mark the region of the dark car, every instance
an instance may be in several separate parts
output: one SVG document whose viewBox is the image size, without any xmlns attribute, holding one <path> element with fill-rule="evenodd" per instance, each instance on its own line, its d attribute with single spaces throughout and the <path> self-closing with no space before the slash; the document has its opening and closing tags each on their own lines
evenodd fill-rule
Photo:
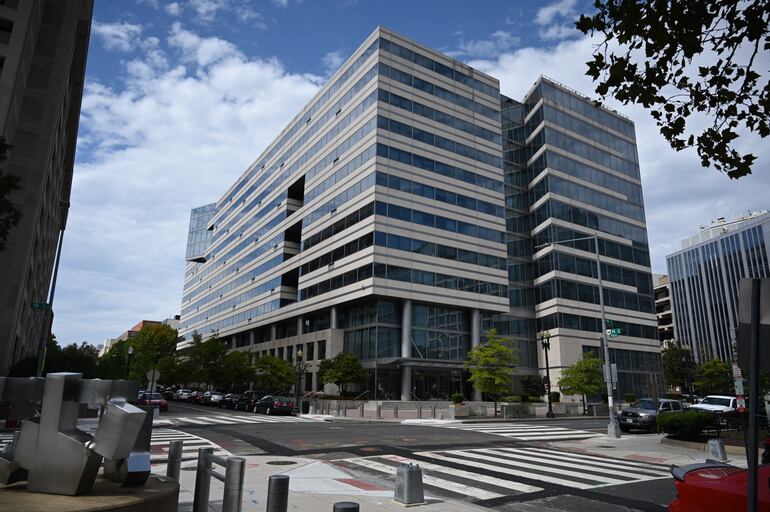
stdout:
<svg viewBox="0 0 770 512">
<path fill-rule="evenodd" d="M 160 393 L 145 393 L 140 396 L 136 403 L 138 405 L 158 407 L 160 411 L 168 411 L 168 403 L 163 397 Z"/>
<path fill-rule="evenodd" d="M 238 399 L 241 398 L 239 394 L 232 393 L 228 393 L 220 400 L 219 405 L 221 408 L 230 409 L 235 409 L 237 404 Z"/>
<path fill-rule="evenodd" d="M 254 406 L 261 396 L 264 396 L 264 393 L 261 394 L 257 392 L 253 391 L 246 391 L 240 395 L 235 404 L 235 409 L 238 410 L 249 411 L 253 411 Z"/>
<path fill-rule="evenodd" d="M 677 491 L 677 497 L 669 505 L 668 512 L 721 512 L 731 510 L 738 511 L 747 509 L 748 470 L 727 464 L 707 462 L 679 467 L 673 466 L 671 470 Z M 770 465 L 760 465 L 758 469 L 758 497 L 757 510 L 770 510 L 770 486 L 761 484 L 770 480 Z"/>
<path fill-rule="evenodd" d="M 258 413 L 263 413 L 268 415 L 275 414 L 291 414 L 294 408 L 294 404 L 292 400 L 288 398 L 279 396 L 267 395 L 258 400 L 253 407 L 253 412 Z"/>
<path fill-rule="evenodd" d="M 656 431 L 656 417 L 659 412 L 681 412 L 684 410 L 682 404 L 678 400 L 664 399 L 659 399 L 656 404 L 654 400 L 650 398 L 643 398 L 634 403 L 631 407 L 624 408 L 619 417 L 619 424 L 621 431 L 627 432 L 633 429 L 640 429 L 652 432 Z"/>
</svg>

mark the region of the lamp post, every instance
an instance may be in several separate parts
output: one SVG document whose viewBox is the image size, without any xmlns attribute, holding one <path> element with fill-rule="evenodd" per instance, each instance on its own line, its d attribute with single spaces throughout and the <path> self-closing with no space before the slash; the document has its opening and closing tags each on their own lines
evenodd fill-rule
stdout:
<svg viewBox="0 0 770 512">
<path fill-rule="evenodd" d="M 594 251 L 597 268 L 597 278 L 599 291 L 601 322 L 601 333 L 600 340 L 603 347 L 605 363 L 609 369 L 610 362 L 607 333 L 607 325 L 604 301 L 603 286 L 600 256 L 598 246 L 598 237 L 595 233 L 594 235 L 547 243 L 536 246 L 533 249 L 538 249 L 547 246 L 552 246 L 557 244 L 585 240 L 594 240 Z M 613 391 L 611 377 L 611 372 L 608 371 L 609 377 L 605 377 L 608 399 L 609 412 L 608 433 L 608 437 L 615 438 L 621 437 L 619 426 L 616 419 L 613 401 Z"/>
<path fill-rule="evenodd" d="M 301 349 L 296 351 L 296 367 L 297 377 L 295 387 L 294 414 L 301 414 L 301 406 L 299 402 L 300 398 L 300 393 L 302 370 L 302 364 L 303 352 Z"/>
<path fill-rule="evenodd" d="M 130 376 L 131 359 L 133 354 L 133 347 L 129 345 L 128 350 L 128 362 L 127 367 L 126 378 L 128 379 Z"/>
<path fill-rule="evenodd" d="M 546 376 L 546 389 L 548 409 L 545 417 L 554 418 L 555 416 L 552 409 L 551 386 L 549 361 L 550 339 L 550 331 L 544 331 L 539 334 L 541 340 L 541 344 L 545 354 Z"/>
</svg>

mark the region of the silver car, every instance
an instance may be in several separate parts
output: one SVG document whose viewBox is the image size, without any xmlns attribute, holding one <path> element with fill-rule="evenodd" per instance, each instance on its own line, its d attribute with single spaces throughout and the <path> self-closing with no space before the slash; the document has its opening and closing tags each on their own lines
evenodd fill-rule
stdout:
<svg viewBox="0 0 770 512">
<path fill-rule="evenodd" d="M 684 409 L 680 401 L 669 399 L 659 399 L 657 405 L 653 399 L 649 398 L 638 399 L 632 406 L 623 409 L 619 417 L 619 424 L 621 431 L 627 432 L 633 429 L 640 429 L 652 432 L 656 431 L 656 417 L 659 412 L 682 412 Z"/>
</svg>

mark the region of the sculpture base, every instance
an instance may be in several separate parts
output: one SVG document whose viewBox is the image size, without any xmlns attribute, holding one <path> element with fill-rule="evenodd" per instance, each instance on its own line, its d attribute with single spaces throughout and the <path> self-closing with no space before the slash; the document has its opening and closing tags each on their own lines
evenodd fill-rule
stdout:
<svg viewBox="0 0 770 512">
<path fill-rule="evenodd" d="M 78 496 L 67 496 L 30 492 L 26 492 L 26 482 L 21 482 L 7 486 L 0 486 L 0 512 L 31 512 L 35 511 L 46 512 L 79 512 L 102 511 L 137 512 L 176 512 L 178 507 L 179 483 L 158 475 L 151 475 L 144 486 L 136 487 L 124 487 L 101 476 L 96 480 L 92 492 Z"/>
</svg>

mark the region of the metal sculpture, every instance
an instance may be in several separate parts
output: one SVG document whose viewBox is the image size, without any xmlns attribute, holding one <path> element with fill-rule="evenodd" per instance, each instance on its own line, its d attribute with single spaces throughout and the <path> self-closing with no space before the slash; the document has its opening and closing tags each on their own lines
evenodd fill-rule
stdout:
<svg viewBox="0 0 770 512">
<path fill-rule="evenodd" d="M 52 373 L 41 379 L 0 378 L 0 400 L 10 402 L 9 414 L 17 417 L 35 407 L 42 397 L 42 408 L 39 416 L 23 420 L 21 432 L 10 453 L 0 454 L 0 482 L 5 484 L 27 479 L 27 491 L 71 495 L 77 495 L 91 491 L 103 458 L 108 460 L 105 466 L 107 476 L 126 485 L 143 484 L 150 472 L 148 427 L 145 418 L 150 417 L 149 426 L 151 430 L 151 414 L 127 402 L 137 396 L 138 383 L 129 381 L 83 380 L 80 373 Z M 80 404 L 98 404 L 103 410 L 94 436 L 77 428 Z"/>
</svg>

